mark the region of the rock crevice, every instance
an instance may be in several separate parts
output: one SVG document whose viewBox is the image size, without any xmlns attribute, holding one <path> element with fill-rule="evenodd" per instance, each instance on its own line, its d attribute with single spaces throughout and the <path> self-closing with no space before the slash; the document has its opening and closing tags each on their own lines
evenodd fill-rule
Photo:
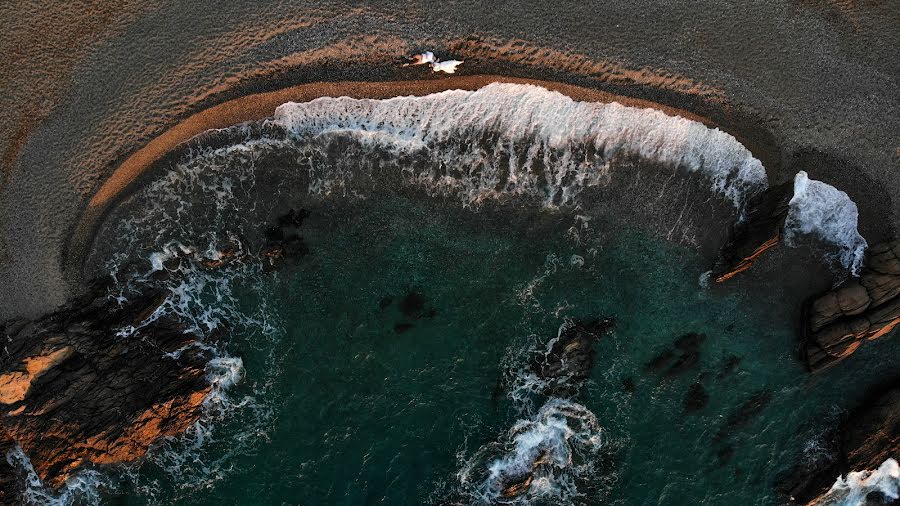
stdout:
<svg viewBox="0 0 900 506">
<path fill-rule="evenodd" d="M 853 353 L 867 340 L 874 340 L 885 335 L 900 324 L 900 239 L 873 246 L 868 250 L 865 265 L 859 278 L 851 278 L 835 289 L 810 299 L 805 305 L 801 341 L 801 357 L 812 371 L 821 370 L 840 361 Z"/>
<path fill-rule="evenodd" d="M 164 294 L 154 292 L 137 295 L 121 303 L 108 295 L 109 286 L 96 282 L 85 296 L 76 299 L 60 310 L 37 320 L 6 322 L 0 328 L 6 341 L 0 362 L 0 440 L 6 452 L 18 445 L 29 458 L 34 469 L 43 482 L 52 487 L 59 487 L 75 472 L 86 466 L 129 462 L 141 458 L 153 443 L 164 437 L 182 433 L 197 421 L 210 388 L 205 369 L 210 357 L 208 352 L 191 345 L 198 339 L 173 318 L 163 316 L 150 321 L 144 321 L 159 305 Z M 1 470 L 3 489 L 0 494 L 3 504 L 21 501 L 21 481 L 16 470 L 4 461 Z M 137 327 L 130 335 L 121 329 Z"/>
</svg>

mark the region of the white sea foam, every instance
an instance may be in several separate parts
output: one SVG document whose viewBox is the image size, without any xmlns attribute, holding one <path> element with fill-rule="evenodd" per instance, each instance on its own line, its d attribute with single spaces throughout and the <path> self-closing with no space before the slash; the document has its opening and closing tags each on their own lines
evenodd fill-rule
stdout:
<svg viewBox="0 0 900 506">
<path fill-rule="evenodd" d="M 534 416 L 517 421 L 498 442 L 484 446 L 470 459 L 466 461 L 457 477 L 466 495 L 479 504 L 495 504 L 500 498 L 504 504 L 529 504 L 536 499 L 551 500 L 556 504 L 570 504 L 583 495 L 578 489 L 578 481 L 597 479 L 593 465 L 601 448 L 601 428 L 596 416 L 585 407 L 570 400 L 550 398 Z M 529 474 L 533 477 L 527 490 L 513 498 L 502 498 L 503 487 L 510 485 L 510 480 L 519 481 Z"/>
<path fill-rule="evenodd" d="M 400 154 L 426 152 L 440 162 L 464 172 L 462 177 L 418 175 L 463 191 L 474 199 L 485 196 L 500 186 L 503 192 L 545 194 L 555 202 L 571 203 L 583 187 L 599 184 L 604 178 L 604 163 L 619 155 L 637 156 L 708 176 L 712 189 L 739 206 L 749 194 L 767 187 L 766 173 L 761 163 L 732 136 L 722 131 L 682 117 L 670 116 L 657 110 L 628 107 L 615 103 L 577 102 L 561 94 L 537 86 L 494 83 L 475 91 L 452 90 L 421 97 L 400 97 L 382 100 L 325 97 L 304 103 L 287 103 L 277 108 L 273 121 L 297 136 L 351 135 L 361 142 L 378 145 Z M 574 156 L 573 148 L 589 148 L 595 157 Z M 478 142 L 489 135 L 489 145 Z"/>
<path fill-rule="evenodd" d="M 430 162 L 402 170 L 430 189 L 456 192 L 466 204 L 502 193 L 541 196 L 547 205 L 576 204 L 583 189 L 608 183 L 611 160 L 620 155 L 634 156 L 705 175 L 713 192 L 728 199 L 740 210 L 749 197 L 767 187 L 765 167 L 739 142 L 729 134 L 685 118 L 667 115 L 657 110 L 629 107 L 614 103 L 577 102 L 561 94 L 537 86 L 494 83 L 475 91 L 452 90 L 421 97 L 399 97 L 381 100 L 326 97 L 303 103 L 287 103 L 278 107 L 270 123 L 285 128 L 301 142 L 343 135 L 371 148 L 385 149 L 397 158 L 425 156 Z M 846 194 L 801 172 L 795 177 L 795 192 L 785 229 L 786 244 L 796 246 L 810 236 L 824 243 L 838 264 L 858 275 L 867 243 L 857 232 L 858 210 Z M 353 172 L 341 169 L 330 175 L 318 174 L 310 188 L 323 194 L 346 186 Z M 682 232 L 677 221 L 669 232 L 670 239 Z M 433 167 L 452 167 L 458 172 L 451 174 Z"/>
<path fill-rule="evenodd" d="M 66 480 L 59 490 L 55 490 L 45 485 L 37 474 L 30 460 L 21 447 L 17 445 L 5 455 L 7 462 L 21 472 L 25 478 L 23 495 L 21 499 L 23 503 L 31 505 L 54 506 L 70 506 L 76 504 L 99 504 L 101 490 L 114 488 L 113 484 L 101 473 L 95 470 L 83 470 Z"/>
<path fill-rule="evenodd" d="M 176 315 L 201 336 L 220 328 L 226 323 L 256 334 L 245 338 L 277 339 L 279 329 L 264 304 L 251 314 L 235 305 L 234 285 L 260 274 L 259 265 L 238 260 L 211 272 L 198 267 L 197 259 L 217 259 L 224 243 L 241 242 L 230 233 L 260 228 L 259 217 L 267 215 L 278 195 L 300 190 L 312 194 L 348 193 L 347 182 L 376 158 L 338 152 L 336 164 L 329 161 L 331 142 L 348 139 L 373 153 L 387 152 L 400 161 L 401 172 L 430 191 L 459 194 L 464 205 L 504 193 L 538 196 L 548 205 L 577 205 L 582 189 L 607 183 L 612 160 L 619 155 L 636 156 L 706 176 L 712 190 L 740 208 L 748 196 L 767 187 L 764 167 L 732 136 L 694 121 L 616 104 L 583 103 L 535 86 L 496 84 L 474 91 L 449 91 L 429 96 L 371 100 L 324 98 L 301 104 L 289 103 L 278 108 L 274 118 L 262 126 L 266 136 L 215 149 L 192 149 L 183 160 L 139 192 L 145 208 L 122 223 L 114 236 L 127 238 L 109 267 L 115 275 L 130 256 L 148 259 L 149 270 L 121 283 L 146 282 L 177 254 L 189 257 L 165 283 L 170 295 L 153 318 L 166 314 Z M 235 396 L 227 390 L 245 374 L 240 361 L 211 346 L 216 354 L 207 371 L 213 387 L 204 418 L 174 444 L 166 444 L 148 454 L 148 459 L 166 471 L 178 487 L 201 489 L 227 477 L 230 458 L 264 437 L 270 408 L 255 400 L 266 396 L 261 385 L 253 395 Z M 557 457 L 595 450 L 599 443 L 599 426 L 594 415 L 576 403 L 555 399 L 511 429 L 506 456 L 497 456 L 490 467 L 492 473 L 524 460 L 533 446 L 543 440 Z M 278 175 L 279 188 L 256 189 L 257 159 L 267 151 L 288 149 L 302 169 Z M 536 476 L 529 492 L 573 497 L 573 479 L 585 475 L 582 467 L 549 465 L 553 472 Z M 798 234 L 838 233 L 825 226 L 805 226 L 819 214 L 802 212 L 794 215 L 793 230 Z M 247 429 L 214 450 L 207 450 L 218 436 L 214 425 L 229 422 L 242 424 Z M 533 293 L 544 279 L 540 276 L 518 294 L 523 305 L 538 305 Z M 552 257 L 547 259 L 545 276 L 568 263 L 575 267 L 584 260 Z M 582 226 L 572 231 L 578 239 L 588 234 L 586 216 L 581 216 Z M 832 197 L 829 192 L 807 192 L 809 198 Z M 234 127 L 234 133 L 250 135 L 248 127 Z M 297 174 L 306 178 L 301 186 L 294 186 Z M 352 158 L 360 167 L 345 166 Z M 798 210 L 814 208 L 806 202 Z"/>
<path fill-rule="evenodd" d="M 885 498 L 895 500 L 900 498 L 900 466 L 894 458 L 888 458 L 877 470 L 868 470 L 849 472 L 846 477 L 839 477 L 829 491 L 822 497 L 812 504 L 816 506 L 865 506 L 867 502 L 867 495 L 874 493 L 883 494 Z"/>
<path fill-rule="evenodd" d="M 820 181 L 809 179 L 806 172 L 801 171 L 796 176 L 794 182 L 794 193 L 784 228 L 786 242 L 790 245 L 796 245 L 805 237 L 813 237 L 829 246 L 836 261 L 857 276 L 863 263 L 867 243 L 857 230 L 858 218 L 857 206 L 846 193 Z"/>
</svg>

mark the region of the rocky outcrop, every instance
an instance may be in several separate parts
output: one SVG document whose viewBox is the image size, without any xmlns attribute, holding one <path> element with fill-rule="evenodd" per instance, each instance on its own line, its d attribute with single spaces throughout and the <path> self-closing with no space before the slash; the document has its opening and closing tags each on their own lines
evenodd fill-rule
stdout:
<svg viewBox="0 0 900 506">
<path fill-rule="evenodd" d="M 578 395 L 593 366 L 595 355 L 593 347 L 595 341 L 612 330 L 616 322 L 614 318 L 608 318 L 586 321 L 569 320 L 560 330 L 558 335 L 549 342 L 546 349 L 533 357 L 527 367 L 540 381 L 538 386 L 541 394 L 557 398 L 572 397 Z M 513 499 L 528 492 L 536 474 L 544 465 L 549 465 L 551 461 L 549 449 L 545 448 L 534 452 L 523 465 L 504 470 L 500 477 L 500 496 L 505 499 Z"/>
<path fill-rule="evenodd" d="M 794 185 L 792 181 L 769 189 L 757 195 L 749 201 L 744 219 L 732 227 L 728 241 L 721 250 L 719 258 L 712 270 L 712 278 L 717 282 L 723 282 L 748 269 L 764 253 L 779 243 L 782 238 L 784 224 L 789 210 L 789 205 L 794 193 Z"/>
<path fill-rule="evenodd" d="M 88 292 L 57 312 L 34 321 L 6 322 L 0 329 L 6 341 L 0 364 L 0 442 L 7 451 L 17 445 L 28 455 L 36 473 L 48 485 L 58 487 L 73 473 L 84 466 L 113 464 L 133 461 L 143 456 L 151 444 L 161 438 L 182 433 L 197 421 L 210 387 L 205 370 L 209 355 L 191 344 L 197 339 L 175 320 L 164 316 L 151 321 L 146 319 L 166 300 L 162 291 L 133 296 L 121 303 L 108 296 L 108 286 L 97 282 Z M 5 465 L 0 480 L 6 493 L 16 489 L 11 467 Z"/>
<path fill-rule="evenodd" d="M 846 476 L 847 472 L 878 469 L 887 459 L 900 457 L 900 377 L 883 388 L 879 389 L 861 403 L 827 439 L 830 458 L 811 464 L 799 465 L 791 477 L 782 484 L 781 491 L 795 504 L 819 504 L 818 499 L 828 492 L 839 476 Z M 883 504 L 878 497 L 872 497 L 870 504 Z"/>
<path fill-rule="evenodd" d="M 560 331 L 559 335 L 550 342 L 547 349 L 531 361 L 530 368 L 535 375 L 542 380 L 543 393 L 547 395 L 566 397 L 576 395 L 589 374 L 594 362 L 595 353 L 593 347 L 594 342 L 613 328 L 616 322 L 612 317 L 586 322 L 571 322 Z"/>
<path fill-rule="evenodd" d="M 859 278 L 850 279 L 837 288 L 811 299 L 805 304 L 801 342 L 801 355 L 812 371 L 821 370 L 849 356 L 868 340 L 873 340 L 885 335 L 900 323 L 900 239 L 874 246 L 868 249 L 865 266 Z"/>
</svg>

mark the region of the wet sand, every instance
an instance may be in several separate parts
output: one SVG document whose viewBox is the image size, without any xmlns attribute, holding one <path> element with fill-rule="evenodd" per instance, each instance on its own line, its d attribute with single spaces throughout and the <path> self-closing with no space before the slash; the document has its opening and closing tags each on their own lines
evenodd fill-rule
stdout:
<svg viewBox="0 0 900 506">
<path fill-rule="evenodd" d="M 199 1 L 152 7 L 138 1 L 79 5 L 77 15 L 51 1 L 21 2 L 0 7 L 0 50 L 9 56 L 0 79 L 6 92 L 0 101 L 0 145 L 4 172 L 0 188 L 0 317 L 40 314 L 60 304 L 81 281 L 75 272 L 63 271 L 65 247 L 89 202 L 124 161 L 193 115 L 238 97 L 317 82 L 446 81 L 424 69 L 399 69 L 397 58 L 428 47 L 444 58 L 465 59 L 460 75 L 499 75 L 556 82 L 663 104 L 705 117 L 740 138 L 765 163 L 772 181 L 782 181 L 800 169 L 848 192 L 860 206 L 863 234 L 872 242 L 892 232 L 900 219 L 900 199 L 892 199 L 892 189 L 900 187 L 900 66 L 895 53 L 900 44 L 900 3 L 848 5 L 825 1 L 712 2 L 683 5 L 641 0 L 597 5 L 581 2 L 518 2 L 493 6 L 470 1 L 421 5 L 378 1 L 361 8 L 340 2 L 253 3 L 223 1 L 214 9 Z"/>
<path fill-rule="evenodd" d="M 78 272 L 91 244 L 97 227 L 118 200 L 125 196 L 138 185 L 141 178 L 167 154 L 185 142 L 207 131 L 271 117 L 278 106 L 287 102 L 305 102 L 321 97 L 349 96 L 355 98 L 381 99 L 399 96 L 420 96 L 452 89 L 475 90 L 493 82 L 503 82 L 536 85 L 559 92 L 579 101 L 602 102 L 615 102 L 634 107 L 659 109 L 669 115 L 685 117 L 715 127 L 712 121 L 687 111 L 644 100 L 562 83 L 493 75 L 476 75 L 472 76 L 453 76 L 442 79 L 376 82 L 326 82 L 310 83 L 273 91 L 243 96 L 198 112 L 172 127 L 137 151 L 117 167 L 89 201 L 77 224 L 67 247 L 64 261 L 66 270 Z"/>
</svg>

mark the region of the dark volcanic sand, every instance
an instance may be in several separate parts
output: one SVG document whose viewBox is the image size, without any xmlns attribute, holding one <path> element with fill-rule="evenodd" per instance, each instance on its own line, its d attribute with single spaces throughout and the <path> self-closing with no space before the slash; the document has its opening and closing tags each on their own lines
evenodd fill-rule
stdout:
<svg viewBox="0 0 900 506">
<path fill-rule="evenodd" d="M 442 56 L 464 59 L 461 74 L 490 73 L 564 81 L 655 101 L 696 112 L 749 140 L 748 145 L 766 164 L 772 181 L 781 181 L 801 169 L 848 192 L 860 206 L 863 233 L 872 243 L 891 232 L 900 218 L 900 203 L 885 193 L 898 185 L 900 114 L 900 65 L 895 54 L 900 42 L 900 3 L 858 5 L 821 1 L 773 1 L 757 4 L 709 2 L 670 6 L 668 2 L 615 2 L 602 5 L 551 2 L 510 3 L 450 2 L 407 5 L 381 1 L 362 8 L 335 2 L 262 3 L 220 2 L 214 8 L 196 1 L 156 7 L 138 1 L 66 7 L 54 2 L 9 3 L 0 8 L 0 69 L 0 146 L 2 169 L 0 200 L 0 317 L 41 313 L 62 302 L 77 279 L 67 279 L 61 268 L 63 247 L 88 199 L 124 158 L 189 114 L 242 94 L 321 80 L 386 80 L 434 78 L 426 69 L 398 69 L 394 58 L 422 48 L 433 48 Z"/>
</svg>

